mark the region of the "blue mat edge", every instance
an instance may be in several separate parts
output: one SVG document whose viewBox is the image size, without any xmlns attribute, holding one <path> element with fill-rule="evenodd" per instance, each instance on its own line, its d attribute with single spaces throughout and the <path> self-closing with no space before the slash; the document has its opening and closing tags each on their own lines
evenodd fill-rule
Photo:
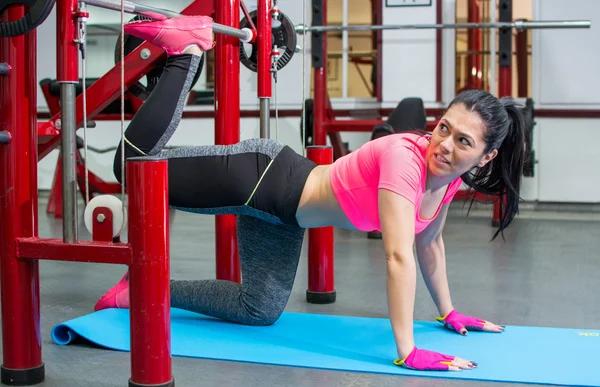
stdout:
<svg viewBox="0 0 600 387">
<path fill-rule="evenodd" d="M 517 382 L 508 379 L 504 380 L 495 378 L 475 377 L 467 377 L 471 371 L 451 372 L 452 376 L 448 376 L 447 372 L 433 371 L 416 371 L 399 367 L 390 367 L 390 372 L 382 371 L 354 370 L 292 364 L 281 362 L 249 360 L 228 357 L 202 356 L 192 356 L 178 355 L 176 357 L 222 361 L 289 367 L 340 372 L 350 372 L 362 374 L 400 376 L 412 376 L 442 379 L 450 379 L 513 384 L 539 385 L 539 382 L 530 382 L 521 380 Z M 99 311 L 80 316 L 57 324 L 51 329 L 50 336 L 56 345 L 65 346 L 69 345 L 80 339 L 104 349 L 120 352 L 130 352 L 130 349 L 122 349 L 99 343 L 73 329 L 69 324 L 72 321 L 98 314 L 105 311 Z M 293 315 L 348 318 L 362 320 L 389 320 L 389 318 L 361 316 L 324 314 L 297 312 L 284 312 L 284 314 Z M 565 328 L 546 326 L 532 326 L 506 325 L 506 327 L 559 330 L 574 330 L 597 331 L 596 329 L 576 328 Z M 438 323 L 433 321 L 415 320 L 415 324 L 437 325 Z M 69 340 L 61 340 L 56 336 L 61 331 L 65 333 Z M 544 382 L 544 385 L 559 386 L 564 386 L 567 384 L 561 383 Z M 568 386 L 579 387 L 589 387 L 591 384 L 568 384 Z M 389 359 L 392 365 L 393 359 Z"/>
</svg>

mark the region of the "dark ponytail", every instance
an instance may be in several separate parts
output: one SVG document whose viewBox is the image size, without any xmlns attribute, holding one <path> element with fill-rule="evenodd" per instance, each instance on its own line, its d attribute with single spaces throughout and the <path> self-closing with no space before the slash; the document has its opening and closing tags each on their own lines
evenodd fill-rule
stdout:
<svg viewBox="0 0 600 387">
<path fill-rule="evenodd" d="M 481 168 L 478 167 L 462 175 L 462 180 L 475 191 L 485 194 L 497 196 L 500 204 L 500 222 L 499 227 L 492 239 L 496 238 L 500 232 L 504 238 L 503 231 L 512 221 L 519 211 L 520 190 L 526 150 L 525 137 L 525 122 L 519 106 L 511 97 L 504 97 L 499 99 L 483 90 L 467 90 L 456 96 L 450 105 L 457 104 L 463 104 L 467 109 L 478 113 L 484 122 L 486 129 L 485 139 L 486 145 L 486 154 L 497 148 L 498 152 L 496 157 Z"/>
</svg>

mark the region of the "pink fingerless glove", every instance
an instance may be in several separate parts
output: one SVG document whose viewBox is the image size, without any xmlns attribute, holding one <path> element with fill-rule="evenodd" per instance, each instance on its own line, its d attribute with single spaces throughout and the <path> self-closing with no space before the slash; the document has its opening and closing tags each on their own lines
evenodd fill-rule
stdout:
<svg viewBox="0 0 600 387">
<path fill-rule="evenodd" d="M 447 371 L 455 357 L 441 354 L 436 352 L 420 349 L 414 347 L 410 354 L 406 358 L 401 360 L 399 359 L 394 360 L 395 365 L 410 369 L 424 371 Z"/>
<path fill-rule="evenodd" d="M 466 330 L 477 331 L 482 331 L 486 320 L 479 319 L 472 316 L 466 316 L 461 314 L 455 310 L 453 310 L 444 317 L 436 317 L 436 320 L 444 324 L 447 329 L 453 330 L 459 333 L 465 328 Z"/>
</svg>

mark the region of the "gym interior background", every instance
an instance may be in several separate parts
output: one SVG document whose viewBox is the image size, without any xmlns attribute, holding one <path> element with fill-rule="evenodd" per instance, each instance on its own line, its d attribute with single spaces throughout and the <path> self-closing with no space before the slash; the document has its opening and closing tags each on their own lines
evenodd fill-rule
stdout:
<svg viewBox="0 0 600 387">
<path fill-rule="evenodd" d="M 534 100 L 536 112 L 533 149 L 536 155 L 535 176 L 523 178 L 522 198 L 530 202 L 597 203 L 600 199 L 600 180 L 590 177 L 598 175 L 593 159 L 598 150 L 593 139 L 600 122 L 600 97 L 596 91 L 600 81 L 596 75 L 600 62 L 600 54 L 591 49 L 600 37 L 600 30 L 593 24 L 600 21 L 600 3 L 593 0 L 520 0 L 513 2 L 513 19 L 543 20 L 588 19 L 593 23 L 590 29 L 529 30 L 529 57 L 528 96 Z M 328 34 L 328 89 L 334 109 L 366 110 L 373 107 L 394 108 L 404 97 L 421 97 L 427 108 L 445 107 L 457 90 L 464 86 L 469 72 L 465 63 L 467 30 L 442 31 L 441 85 L 437 85 L 436 46 L 436 30 L 383 31 L 381 45 L 381 103 L 372 94 L 372 65 L 349 62 L 358 56 L 365 62 L 377 60 L 370 32 L 355 32 Z M 298 52 L 286 67 L 280 70 L 277 85 L 277 107 L 281 110 L 298 110 L 296 117 L 280 117 L 277 132 L 272 114 L 271 134 L 301 153 L 302 147 L 300 132 L 300 111 L 302 104 L 302 56 Z M 120 13 L 89 6 L 87 77 L 99 77 L 113 66 L 120 19 Z M 370 0 L 329 0 L 328 5 L 328 24 L 372 24 L 372 8 Z M 214 119 L 210 118 L 185 118 L 169 144 L 173 146 L 214 143 Z M 436 23 L 436 0 L 429 7 L 388 7 L 382 2 L 381 16 L 383 24 Z M 55 46 L 56 27 L 54 13 L 39 27 L 38 44 L 40 58 L 48 58 L 38 69 L 38 79 L 55 78 Z M 89 144 L 98 148 L 114 147 L 119 141 L 120 121 L 97 121 L 97 127 L 88 131 Z M 240 66 L 241 110 L 259 110 L 256 95 L 256 73 Z M 212 74 L 209 60 L 194 89 L 208 95 L 208 102 L 185 106 L 185 112 L 212 111 Z M 101 154 L 89 153 L 89 168 L 106 181 L 116 181 L 112 172 L 112 153 Z M 443 23 L 467 21 L 467 0 L 448 1 L 443 0 Z M 39 188 L 48 190 L 51 186 L 58 154 L 56 150 L 39 163 Z M 279 0 L 279 8 L 296 24 L 302 24 L 302 1 Z M 259 136 L 258 118 L 241 118 L 241 139 Z M 370 133 L 341 133 L 342 138 L 353 150 L 369 139 Z M 146 0 L 147 5 L 181 10 L 189 3 L 185 0 Z M 485 86 L 492 84 L 488 52 L 483 57 L 481 78 Z M 311 86 L 310 49 L 307 45 L 305 96 L 309 99 Z M 519 96 L 516 59 L 513 55 L 513 96 Z M 41 89 L 37 98 L 40 112 L 49 111 Z M 489 49 L 490 30 L 483 32 L 482 50 Z M 482 1 L 482 21 L 490 16 L 488 1 Z M 247 1 L 248 10 L 256 9 L 256 1 Z M 342 63 L 342 51 L 348 52 L 348 62 Z M 436 89 L 441 86 L 441 100 L 437 101 Z"/>
<path fill-rule="evenodd" d="M 523 178 L 522 193 L 524 211 L 507 232 L 507 239 L 490 243 L 490 206 L 466 218 L 459 201 L 444 230 L 450 287 L 455 305 L 463 311 L 501 324 L 599 329 L 600 305 L 593 292 L 597 285 L 600 226 L 600 184 L 595 159 L 599 150 L 594 140 L 600 123 L 599 67 L 600 3 L 596 0 L 513 0 L 513 19 L 552 20 L 591 20 L 592 29 L 528 30 L 528 66 L 526 88 L 519 81 L 516 53 L 513 57 L 513 96 L 535 101 L 533 147 L 536 157 L 534 176 Z M 467 30 L 442 30 L 441 56 L 438 64 L 436 30 L 384 31 L 376 50 L 371 33 L 353 32 L 328 35 L 328 90 L 333 107 L 368 115 L 371 108 L 394 109 L 402 98 L 421 97 L 428 109 L 444 108 L 471 76 L 481 80 L 482 86 L 497 92 L 497 62 L 489 55 L 491 30 L 482 31 L 482 69 L 473 73 L 467 62 Z M 40 263 L 42 337 L 47 379 L 41 386 L 125 386 L 130 373 L 129 354 L 99 349 L 91 345 L 57 346 L 48 335 L 53 325 L 90 313 L 96 300 L 125 273 L 124 266 L 45 261 Z M 175 357 L 172 370 L 178 386 L 379 386 L 443 387 L 450 386 L 496 386 L 504 384 L 435 378 L 416 378 L 353 372 L 343 372 Z M 387 318 L 385 290 L 385 263 L 381 241 L 368 239 L 364 233 L 335 230 L 335 249 L 337 302 L 330 305 L 307 304 L 305 300 L 307 277 L 306 244 L 288 311 Z M 468 21 L 468 0 L 432 0 L 429 7 L 386 7 L 386 0 L 374 0 L 379 6 L 374 14 L 371 0 L 328 0 L 328 24 L 395 24 L 436 23 L 438 8 L 444 23 Z M 214 218 L 178 212 L 170 224 L 172 278 L 180 279 L 214 278 Z M 272 114 L 271 135 L 301 153 L 300 118 L 303 87 L 307 98 L 311 95 L 310 41 L 307 37 L 305 64 L 299 52 L 278 74 L 277 95 L 271 107 L 298 113 L 281 116 L 277 125 Z M 208 52 L 204 70 L 195 86 L 196 95 L 185 108 L 184 117 L 169 146 L 214 144 L 212 55 Z M 114 66 L 120 13 L 89 6 L 87 78 L 99 77 Z M 56 9 L 38 29 L 38 80 L 56 77 Z M 89 145 L 100 149 L 114 147 L 120 141 L 121 129 L 119 120 L 96 122 L 96 127 L 87 131 Z M 256 74 L 240 65 L 241 111 L 258 111 Z M 114 152 L 88 152 L 89 169 L 107 182 L 116 182 L 112 168 Z M 419 274 L 414 319 L 431 321 L 436 310 Z M 39 187 L 42 198 L 52 186 L 58 155 L 57 149 L 38 164 Z M 62 221 L 45 212 L 47 201 L 39 200 L 40 236 L 60 237 Z M 278 6 L 296 24 L 302 23 L 302 0 L 278 0 Z M 257 117 L 241 118 L 241 139 L 260 137 Z M 188 0 L 142 0 L 144 4 L 178 11 L 188 5 Z M 371 133 L 340 133 L 351 151 L 370 139 Z M 39 120 L 47 120 L 49 110 L 42 91 L 38 89 Z M 481 0 L 482 22 L 491 17 L 490 0 Z M 561 365 L 548 360 L 548 368 L 559 368 L 571 359 L 562 354 Z M 374 84 L 373 72 L 380 70 L 380 85 Z M 256 1 L 244 1 L 250 10 L 256 9 Z M 503 367 L 511 367 L 510 359 L 499 359 Z M 81 221 L 82 239 L 89 238 Z M 305 13 L 310 18 L 310 0 Z M 303 64 L 307 77 L 302 83 Z"/>
</svg>

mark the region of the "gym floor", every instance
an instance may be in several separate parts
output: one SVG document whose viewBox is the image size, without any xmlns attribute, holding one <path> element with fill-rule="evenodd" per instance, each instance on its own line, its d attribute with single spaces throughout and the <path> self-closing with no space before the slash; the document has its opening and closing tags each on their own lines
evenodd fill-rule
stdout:
<svg viewBox="0 0 600 387">
<path fill-rule="evenodd" d="M 598 252 L 600 245 L 600 212 L 580 209 L 545 211 L 535 209 L 525 210 L 506 233 L 506 243 L 500 238 L 490 244 L 491 231 L 489 211 L 485 209 L 474 211 L 467 217 L 461 203 L 454 203 L 444 235 L 449 280 L 455 307 L 465 313 L 472 314 L 500 324 L 600 329 L 600 302 L 597 297 L 583 297 L 596 289 L 600 267 Z M 57 346 L 51 341 L 49 333 L 54 324 L 90 313 L 96 300 L 121 277 L 126 269 L 122 266 L 78 263 L 40 262 L 43 356 L 46 366 L 46 381 L 39 387 L 108 386 L 126 386 L 130 373 L 129 353 L 111 351 L 84 345 Z M 247 387 L 284 386 L 330 387 L 335 386 L 409 386 L 413 387 L 470 386 L 475 387 L 496 386 L 500 383 L 486 383 L 438 378 L 410 377 L 344 372 L 174 357 L 173 372 L 177 386 L 243 386 Z M 305 302 L 307 275 L 306 248 L 301 261 L 293 293 L 287 307 L 288 311 L 376 317 L 387 317 L 385 290 L 385 263 L 381 240 L 368 240 L 364 233 L 336 230 L 336 276 L 337 302 L 331 305 L 310 305 Z M 174 212 L 171 224 L 171 269 L 173 278 L 182 279 L 214 278 L 214 217 Z M 437 312 L 419 273 L 415 317 L 419 320 L 431 320 Z M 39 198 L 39 233 L 41 237 L 60 237 L 63 223 L 45 214 L 47 199 Z M 86 240 L 89 236 L 81 223 L 79 237 Z M 511 359 L 497 359 L 509 368 Z"/>
</svg>

